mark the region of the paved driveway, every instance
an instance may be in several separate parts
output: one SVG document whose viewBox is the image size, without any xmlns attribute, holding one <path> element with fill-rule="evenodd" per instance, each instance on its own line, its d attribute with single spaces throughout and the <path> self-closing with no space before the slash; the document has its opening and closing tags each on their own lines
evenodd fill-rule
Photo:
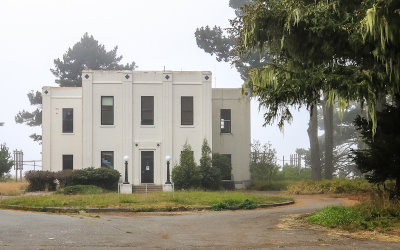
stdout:
<svg viewBox="0 0 400 250">
<path fill-rule="evenodd" d="M 24 212 L 0 210 L 0 249 L 60 249 L 79 248 L 83 249 L 156 248 L 195 248 L 199 249 L 208 248 L 215 249 L 248 248 L 323 249 L 400 249 L 400 243 L 394 243 L 371 240 L 359 240 L 337 235 L 331 235 L 321 230 L 299 227 L 280 227 L 276 226 L 283 219 L 293 214 L 306 213 L 325 206 L 343 204 L 343 200 L 326 198 L 317 196 L 305 196 L 297 198 L 297 204 L 289 206 L 270 209 L 260 209 L 248 211 L 202 212 L 163 214 L 132 214 L 127 216 L 107 215 L 101 214 L 99 218 L 81 215 L 64 215 Z"/>
</svg>

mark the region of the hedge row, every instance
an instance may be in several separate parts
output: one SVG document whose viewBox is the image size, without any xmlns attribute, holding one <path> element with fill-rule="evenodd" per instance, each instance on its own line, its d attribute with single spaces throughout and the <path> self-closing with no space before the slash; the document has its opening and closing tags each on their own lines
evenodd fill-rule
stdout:
<svg viewBox="0 0 400 250">
<path fill-rule="evenodd" d="M 112 190 L 116 190 L 117 188 L 118 182 L 121 175 L 117 170 L 108 168 L 85 168 L 87 169 L 73 170 L 65 170 L 57 172 L 45 171 L 30 171 L 26 172 L 25 177 L 29 183 L 28 190 L 31 191 L 42 191 L 46 190 L 53 191 L 56 189 L 57 183 L 62 188 L 67 186 L 78 185 L 94 185 L 105 189 Z"/>
</svg>

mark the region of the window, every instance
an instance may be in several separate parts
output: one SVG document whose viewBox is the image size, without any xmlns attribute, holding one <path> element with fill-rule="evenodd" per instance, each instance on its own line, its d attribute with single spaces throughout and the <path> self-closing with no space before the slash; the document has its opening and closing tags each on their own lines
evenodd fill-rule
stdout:
<svg viewBox="0 0 400 250">
<path fill-rule="evenodd" d="M 112 151 L 101 151 L 101 167 L 114 168 L 114 152 Z"/>
<path fill-rule="evenodd" d="M 182 96 L 181 99 L 181 125 L 193 125 L 193 96 Z"/>
<path fill-rule="evenodd" d="M 154 96 L 142 96 L 141 99 L 141 125 L 154 125 Z"/>
<path fill-rule="evenodd" d="M 221 118 L 220 123 L 221 133 L 231 133 L 231 109 L 221 109 L 220 112 L 220 116 Z"/>
<path fill-rule="evenodd" d="M 221 168 L 221 172 L 222 180 L 231 180 L 231 173 L 232 167 L 231 158 L 231 154 L 222 154 L 223 157 L 225 157 L 228 164 L 222 170 Z"/>
<path fill-rule="evenodd" d="M 62 132 L 65 133 L 73 133 L 73 109 L 71 108 L 63 108 L 62 111 Z"/>
<path fill-rule="evenodd" d="M 112 96 L 102 96 L 101 99 L 101 125 L 114 125 L 114 97 Z"/>
<path fill-rule="evenodd" d="M 63 155 L 63 170 L 72 170 L 73 168 L 73 155 Z"/>
</svg>

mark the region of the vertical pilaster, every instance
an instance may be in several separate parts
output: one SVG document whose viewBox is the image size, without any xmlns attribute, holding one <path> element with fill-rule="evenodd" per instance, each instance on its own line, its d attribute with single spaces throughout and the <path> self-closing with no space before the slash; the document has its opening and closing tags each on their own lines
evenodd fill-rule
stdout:
<svg viewBox="0 0 400 250">
<path fill-rule="evenodd" d="M 202 124 L 203 132 L 203 136 L 202 141 L 205 137 L 206 138 L 209 145 L 212 150 L 212 73 L 208 71 L 204 71 L 206 72 L 202 72 L 202 77 L 203 99 L 203 106 L 202 104 L 203 110 Z"/>
<path fill-rule="evenodd" d="M 122 86 L 123 92 L 122 94 L 123 98 L 122 103 L 123 115 L 122 119 L 123 125 L 123 134 L 122 138 L 123 142 L 122 141 L 123 148 L 122 150 L 123 156 L 129 156 L 128 175 L 128 182 L 133 183 L 134 170 L 135 166 L 134 162 L 136 162 L 133 156 L 133 112 L 133 82 L 132 71 L 127 72 L 121 72 L 122 80 Z M 122 162 L 122 159 L 116 159 L 116 162 Z"/>
<path fill-rule="evenodd" d="M 161 179 L 161 183 L 164 184 L 167 176 L 165 159 L 166 155 L 171 156 L 171 163 L 172 163 L 176 160 L 178 156 L 173 156 L 173 147 L 174 143 L 173 136 L 173 82 L 173 76 L 172 72 L 163 72 L 162 78 L 163 98 L 163 108 L 162 106 L 163 112 L 163 119 L 162 123 L 163 129 L 162 135 L 163 133 L 161 156 L 161 175 L 160 173 Z M 174 165 L 171 164 L 171 168 Z M 172 171 L 172 168 L 169 170 Z"/>
<path fill-rule="evenodd" d="M 82 168 L 85 168 L 93 166 L 93 116 L 94 118 L 93 109 L 93 72 L 89 71 L 83 71 L 82 74 L 82 119 L 82 144 L 83 150 L 82 161 Z"/>
<path fill-rule="evenodd" d="M 42 115 L 42 169 L 51 171 L 51 116 L 51 87 L 43 87 L 42 90 L 42 108 L 43 106 Z"/>
</svg>

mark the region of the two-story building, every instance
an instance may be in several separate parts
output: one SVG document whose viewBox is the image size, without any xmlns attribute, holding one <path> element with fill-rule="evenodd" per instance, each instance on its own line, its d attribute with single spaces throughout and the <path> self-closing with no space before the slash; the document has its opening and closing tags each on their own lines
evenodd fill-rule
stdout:
<svg viewBox="0 0 400 250">
<path fill-rule="evenodd" d="M 171 156 L 172 167 L 179 163 L 180 153 L 185 142 L 191 145 L 196 163 L 200 161 L 202 141 L 206 138 L 213 152 L 224 154 L 231 159 L 232 172 L 231 179 L 237 188 L 241 188 L 248 184 L 250 179 L 249 167 L 250 145 L 250 101 L 248 95 L 241 95 L 241 89 L 212 89 L 212 74 L 207 71 L 97 71 L 87 70 L 82 73 L 82 87 L 43 87 L 42 98 L 43 110 L 42 123 L 43 137 L 42 146 L 43 170 L 57 171 L 65 169 L 78 169 L 90 167 L 106 167 L 115 168 L 124 176 L 124 155 L 129 156 L 128 180 L 135 185 L 146 183 L 161 185 L 166 181 L 167 171 L 165 159 L 167 155 Z"/>
</svg>

